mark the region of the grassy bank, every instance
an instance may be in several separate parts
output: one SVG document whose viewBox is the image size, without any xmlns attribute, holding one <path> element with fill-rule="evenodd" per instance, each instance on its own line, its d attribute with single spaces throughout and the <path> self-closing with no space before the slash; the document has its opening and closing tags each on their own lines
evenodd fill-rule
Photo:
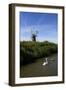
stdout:
<svg viewBox="0 0 66 90">
<path fill-rule="evenodd" d="M 26 41 L 22 41 L 24 42 L 20 42 L 20 64 L 22 65 L 27 64 L 33 62 L 37 61 L 36 60 L 36 59 L 46 57 L 51 55 L 52 54 L 57 53 L 57 44 L 52 43 L 47 41 L 43 42 L 38 42 Z"/>
</svg>

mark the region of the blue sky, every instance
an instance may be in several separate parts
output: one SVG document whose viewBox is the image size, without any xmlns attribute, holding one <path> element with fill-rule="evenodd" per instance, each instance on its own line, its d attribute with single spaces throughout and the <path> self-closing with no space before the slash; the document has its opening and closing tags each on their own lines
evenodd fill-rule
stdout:
<svg viewBox="0 0 66 90">
<path fill-rule="evenodd" d="M 28 12 L 20 12 L 20 41 L 29 41 L 30 40 L 31 42 L 31 32 L 39 31 L 38 32 L 37 37 L 37 41 L 47 41 L 45 40 L 56 43 L 58 42 L 58 29 L 57 25 L 58 23 L 58 15 L 54 13 L 55 14 L 51 13 L 42 13 Z"/>
</svg>

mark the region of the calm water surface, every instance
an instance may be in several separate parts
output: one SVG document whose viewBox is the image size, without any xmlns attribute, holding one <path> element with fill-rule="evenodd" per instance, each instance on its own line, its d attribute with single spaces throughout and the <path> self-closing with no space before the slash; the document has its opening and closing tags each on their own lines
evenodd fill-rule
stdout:
<svg viewBox="0 0 66 90">
<path fill-rule="evenodd" d="M 57 70 L 58 64 L 57 59 L 58 61 L 57 56 L 57 54 L 55 54 L 49 57 L 47 57 L 48 59 L 48 64 L 44 66 L 42 65 L 45 61 L 45 58 L 38 59 L 36 62 L 26 65 L 25 65 L 21 67 L 20 68 L 20 77 L 33 77 L 46 76 L 56 76 L 57 74 Z"/>
</svg>

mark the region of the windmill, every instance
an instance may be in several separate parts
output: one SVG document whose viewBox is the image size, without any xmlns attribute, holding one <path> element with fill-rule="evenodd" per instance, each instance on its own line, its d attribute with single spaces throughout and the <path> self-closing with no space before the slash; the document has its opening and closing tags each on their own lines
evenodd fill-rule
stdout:
<svg viewBox="0 0 66 90">
<path fill-rule="evenodd" d="M 36 39 L 38 32 L 39 31 L 35 31 L 31 30 L 31 36 L 32 34 L 31 38 L 32 36 L 32 41 L 35 41 L 36 43 Z"/>
</svg>

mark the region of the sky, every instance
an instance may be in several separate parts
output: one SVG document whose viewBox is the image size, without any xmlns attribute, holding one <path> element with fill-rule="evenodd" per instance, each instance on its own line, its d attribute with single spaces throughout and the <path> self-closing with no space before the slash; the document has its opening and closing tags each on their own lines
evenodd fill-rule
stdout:
<svg viewBox="0 0 66 90">
<path fill-rule="evenodd" d="M 37 32 L 35 31 L 39 32 L 37 34 L 37 39 L 36 37 L 37 41 L 43 42 L 41 41 L 48 41 L 56 43 L 58 43 L 58 24 L 57 26 L 58 22 L 58 15 L 55 13 L 43 13 L 29 12 L 20 12 L 20 41 L 27 41 L 31 40 L 29 41 L 33 40 L 31 38 L 32 33 Z"/>
</svg>

